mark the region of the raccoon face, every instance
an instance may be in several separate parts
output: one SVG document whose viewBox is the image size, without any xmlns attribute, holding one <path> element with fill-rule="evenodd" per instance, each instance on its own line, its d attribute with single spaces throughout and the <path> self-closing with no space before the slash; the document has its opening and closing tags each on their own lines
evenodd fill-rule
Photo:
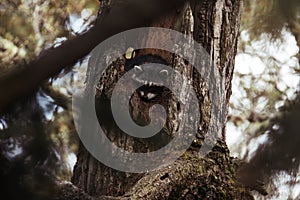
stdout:
<svg viewBox="0 0 300 200">
<path fill-rule="evenodd" d="M 169 74 L 168 70 L 155 67 L 155 63 L 165 65 L 170 65 L 164 59 L 157 55 L 144 55 L 137 57 L 126 61 L 125 66 L 125 70 L 128 71 L 132 69 L 134 73 L 132 77 L 135 82 L 143 85 L 136 90 L 143 101 L 150 101 L 156 98 L 162 94 L 164 90 L 165 87 L 163 86 L 164 80 L 166 80 Z M 151 77 L 151 82 L 149 78 L 149 77 Z"/>
<path fill-rule="evenodd" d="M 137 89 L 137 90 L 141 98 L 145 101 L 149 101 L 161 95 L 164 89 L 164 87 L 163 80 L 167 78 L 169 73 L 166 69 L 161 70 L 157 69 L 150 64 L 148 65 L 142 65 L 144 66 L 135 65 L 133 68 L 134 71 L 133 80 L 138 83 L 144 85 Z M 149 77 L 153 77 L 151 81 L 150 82 Z M 146 71 L 148 72 L 146 74 L 145 70 Z"/>
</svg>

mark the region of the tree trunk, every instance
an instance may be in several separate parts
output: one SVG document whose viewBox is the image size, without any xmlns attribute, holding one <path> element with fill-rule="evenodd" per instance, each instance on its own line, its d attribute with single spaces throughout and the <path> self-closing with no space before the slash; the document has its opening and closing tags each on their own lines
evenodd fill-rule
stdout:
<svg viewBox="0 0 300 200">
<path fill-rule="evenodd" d="M 125 73 L 125 69 L 129 61 L 123 57 L 114 62 L 102 76 L 97 86 L 96 101 L 96 108 L 99 121 L 106 135 L 114 144 L 131 152 L 152 152 L 166 145 L 174 138 L 179 126 L 186 123 L 183 119 L 188 119 L 190 125 L 185 128 L 183 133 L 187 135 L 194 127 L 198 127 L 196 136 L 188 150 L 177 160 L 167 166 L 155 171 L 144 173 L 131 173 L 119 171 L 106 166 L 95 159 L 81 143 L 72 180 L 73 184 L 92 196 L 111 196 L 125 199 L 252 199 L 251 194 L 236 181 L 235 174 L 236 167 L 225 144 L 225 126 L 229 100 L 231 93 L 231 86 L 241 13 L 242 0 L 204 0 L 200 1 L 189 1 L 156 21 L 150 26 L 169 28 L 183 33 L 200 43 L 208 53 L 209 63 L 217 68 L 204 68 L 199 74 L 191 63 L 187 62 L 182 57 L 169 52 L 153 49 L 145 49 L 137 50 L 133 61 L 142 58 L 149 59 L 153 55 L 157 55 L 169 64 L 174 69 L 186 76 L 191 83 L 197 97 L 199 108 L 188 104 L 181 107 L 173 93 L 165 88 L 162 93 L 155 101 L 144 101 L 136 90 L 130 100 L 130 110 L 132 118 L 138 125 L 146 125 L 150 123 L 149 111 L 150 107 L 157 103 L 163 105 L 167 112 L 166 122 L 163 128 L 157 135 L 147 139 L 135 138 L 123 132 L 116 124 L 113 119 L 110 108 L 110 99 L 116 83 Z M 189 85 L 178 85 L 175 81 L 171 82 L 184 100 L 189 101 L 191 97 L 186 93 Z M 110 1 L 102 1 L 100 12 L 104 17 L 109 11 Z M 210 77 L 218 72 L 220 79 L 215 81 L 213 87 L 208 86 L 208 79 L 205 74 Z M 202 147 L 214 145 L 213 150 L 204 157 L 200 154 Z M 150 34 L 144 39 L 145 43 L 152 43 L 155 36 Z M 190 116 L 193 110 L 199 110 L 199 123 L 195 117 Z M 209 136 L 212 132 L 219 142 L 211 144 Z M 88 70 L 87 79 L 95 73 L 92 68 Z M 217 111 L 212 109 L 216 104 L 220 104 Z M 160 116 L 153 116 L 160 122 Z M 220 92 L 213 93 L 212 89 Z M 197 57 L 193 59 L 201 59 Z"/>
</svg>

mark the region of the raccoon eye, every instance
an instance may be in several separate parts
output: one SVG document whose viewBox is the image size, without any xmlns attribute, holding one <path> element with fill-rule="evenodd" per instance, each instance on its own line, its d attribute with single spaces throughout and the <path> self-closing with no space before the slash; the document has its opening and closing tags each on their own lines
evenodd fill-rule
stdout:
<svg viewBox="0 0 300 200">
<path fill-rule="evenodd" d="M 136 53 L 135 52 L 134 48 L 130 47 L 126 50 L 125 58 L 128 60 L 133 59 L 134 58 Z"/>
</svg>

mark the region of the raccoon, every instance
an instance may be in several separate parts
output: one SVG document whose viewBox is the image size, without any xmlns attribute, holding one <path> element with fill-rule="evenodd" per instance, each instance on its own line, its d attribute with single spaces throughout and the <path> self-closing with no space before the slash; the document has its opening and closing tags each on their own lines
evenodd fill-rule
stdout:
<svg viewBox="0 0 300 200">
<path fill-rule="evenodd" d="M 154 63 L 168 66 L 169 64 L 168 62 L 158 55 L 153 55 L 150 54 L 146 55 L 141 55 L 130 59 L 126 58 L 125 67 L 125 71 L 134 70 L 133 80 L 138 83 L 144 85 L 137 89 L 137 91 L 142 100 L 146 101 L 150 101 L 156 98 L 161 95 L 164 90 L 163 81 L 164 80 L 168 77 L 169 71 L 166 69 L 161 69 L 157 67 L 156 68 Z M 153 79 L 149 80 L 149 76 Z M 144 72 L 147 71 L 147 73 Z"/>
</svg>

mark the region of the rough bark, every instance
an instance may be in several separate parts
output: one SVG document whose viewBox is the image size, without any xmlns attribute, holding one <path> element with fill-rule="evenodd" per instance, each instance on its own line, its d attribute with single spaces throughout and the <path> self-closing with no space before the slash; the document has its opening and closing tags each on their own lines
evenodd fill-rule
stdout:
<svg viewBox="0 0 300 200">
<path fill-rule="evenodd" d="M 107 196 L 90 196 L 86 194 L 81 190 L 69 184 L 65 184 L 61 189 L 65 196 L 63 198 L 60 194 L 58 199 L 64 199 L 66 196 L 69 199 L 77 199 L 80 195 L 80 199 L 88 199 L 86 200 L 101 199 L 105 200 L 114 199 L 124 200 L 135 199 L 177 199 L 183 200 L 188 199 L 241 199 L 245 200 L 249 199 L 253 199 L 250 192 L 239 183 L 237 181 L 235 177 L 235 173 L 238 167 L 237 163 L 229 155 L 229 151 L 224 142 L 218 142 L 206 158 L 200 158 L 196 152 L 194 151 L 187 152 L 175 162 L 170 165 L 155 171 L 145 174 L 142 178 L 138 180 L 134 186 L 129 189 L 126 193 L 117 197 Z"/>
<path fill-rule="evenodd" d="M 90 195 L 95 197 L 104 196 L 113 196 L 117 199 L 252 199 L 249 191 L 241 186 L 235 178 L 235 165 L 225 145 L 225 131 L 226 117 L 221 122 L 222 135 L 211 153 L 205 157 L 200 157 L 199 150 L 203 144 L 210 122 L 212 122 L 212 130 L 217 132 L 219 126 L 215 114 L 210 112 L 214 99 L 211 99 L 205 78 L 196 72 L 190 65 L 181 58 L 168 52 L 164 52 L 151 49 L 139 51 L 137 56 L 153 54 L 158 54 L 170 63 L 173 68 L 185 75 L 191 80 L 199 102 L 201 115 L 199 130 L 193 143 L 184 155 L 169 166 L 146 174 L 133 174 L 117 171 L 106 166 L 94 159 L 82 145 L 79 149 L 77 162 L 72 180 L 73 184 L 77 186 Z M 189 1 L 155 22 L 152 26 L 166 27 L 179 31 L 191 36 L 205 48 L 209 54 L 210 60 L 216 67 L 221 76 L 220 83 L 224 91 L 218 97 L 222 103 L 220 113 L 227 114 L 228 104 L 231 92 L 231 83 L 234 65 L 234 58 L 236 54 L 237 42 L 241 12 L 241 0 L 203 0 L 201 1 Z M 167 122 L 163 129 L 154 140 L 136 139 L 122 132 L 114 122 L 109 109 L 112 90 L 119 79 L 124 73 L 125 60 L 120 58 L 102 76 L 97 87 L 98 91 L 96 97 L 97 103 L 96 107 L 101 125 L 109 139 L 120 147 L 133 152 L 148 152 L 159 148 L 167 143 L 173 137 L 180 120 L 177 102 L 172 93 L 166 92 L 162 98 L 157 101 L 167 109 Z M 152 104 L 141 100 L 136 92 L 134 93 L 130 102 L 132 118 L 139 124 L 145 124 L 149 123 L 148 111 Z M 181 94 L 185 94 L 186 87 L 179 86 Z M 203 69 L 205 74 L 214 73 L 209 69 Z M 90 70 L 87 75 L 87 81 L 94 72 Z M 144 40 L 151 43 L 151 35 Z M 214 87 L 220 91 L 218 83 Z M 184 109 L 193 109 L 192 105 Z M 94 87 L 92 84 L 86 87 Z M 156 143 L 159 139 L 160 144 Z M 188 133 L 188 127 L 185 133 Z"/>
</svg>

